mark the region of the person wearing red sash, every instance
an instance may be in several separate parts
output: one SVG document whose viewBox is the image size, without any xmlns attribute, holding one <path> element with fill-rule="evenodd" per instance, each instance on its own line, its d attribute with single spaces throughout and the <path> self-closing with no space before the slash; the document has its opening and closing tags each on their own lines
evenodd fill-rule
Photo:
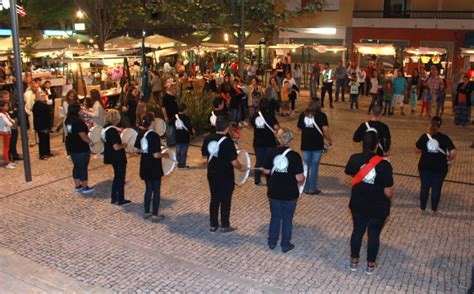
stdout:
<svg viewBox="0 0 474 294">
<path fill-rule="evenodd" d="M 393 193 L 393 176 L 392 167 L 389 161 L 385 160 L 380 156 L 376 154 L 379 140 L 377 132 L 370 130 L 363 135 L 363 153 L 352 154 L 345 168 L 345 173 L 349 175 L 353 176 L 351 195 L 349 206 L 352 214 L 353 224 L 353 230 L 350 243 L 351 249 L 351 260 L 350 267 L 351 271 L 356 271 L 359 261 L 359 256 L 362 240 L 366 230 L 368 235 L 367 256 L 367 266 L 366 273 L 370 275 L 376 270 L 376 258 L 379 250 L 380 234 L 383 228 L 385 222 L 390 212 L 391 200 Z"/>
</svg>

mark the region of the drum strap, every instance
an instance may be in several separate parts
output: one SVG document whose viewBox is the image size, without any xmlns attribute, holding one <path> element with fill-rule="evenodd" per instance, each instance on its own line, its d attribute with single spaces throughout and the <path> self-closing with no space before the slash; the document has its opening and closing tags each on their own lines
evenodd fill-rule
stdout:
<svg viewBox="0 0 474 294">
<path fill-rule="evenodd" d="M 275 134 L 275 130 L 267 123 L 262 113 L 261 112 L 260 110 L 258 113 L 258 114 L 263 120 L 266 127 L 270 130 Z"/>
<path fill-rule="evenodd" d="M 365 122 L 365 125 L 367 129 L 366 132 L 372 131 L 378 134 L 378 131 L 374 128 L 371 127 L 368 122 Z M 381 143 L 380 142 L 378 143 L 378 147 L 383 153 L 384 151 L 384 149 Z M 380 139 L 378 140 L 380 141 Z"/>
<path fill-rule="evenodd" d="M 150 132 L 153 132 L 153 130 L 147 130 L 144 135 L 142 139 L 140 140 L 146 140 L 147 142 L 147 149 L 148 149 L 148 145 L 147 136 Z M 142 147 L 142 153 L 149 153 L 148 152 L 148 150 L 145 152 L 144 151 Z"/>
<path fill-rule="evenodd" d="M 189 132 L 188 128 L 186 127 L 184 123 L 180 118 L 178 114 L 175 114 L 175 117 L 177 122 L 179 121 L 182 125 L 184 129 L 188 132 Z"/>
<path fill-rule="evenodd" d="M 323 138 L 324 138 L 324 135 L 320 127 L 319 127 L 315 121 L 314 117 L 313 120 L 313 124 L 318 132 L 320 133 Z"/>
<path fill-rule="evenodd" d="M 443 154 L 448 156 L 449 155 L 449 151 L 447 152 L 440 148 L 438 144 L 438 148 L 437 148 L 439 152 L 441 152 Z M 434 140 L 430 134 L 428 133 L 426 133 L 427 136 L 429 140 Z"/>
<path fill-rule="evenodd" d="M 375 155 L 369 161 L 363 168 L 359 170 L 359 171 L 354 177 L 352 183 L 352 187 L 353 187 L 361 182 L 366 177 L 368 173 L 378 165 L 383 159 L 383 157 Z"/>
<path fill-rule="evenodd" d="M 286 157 L 286 156 L 291 150 L 292 149 L 288 148 L 280 155 L 285 157 Z M 271 169 L 271 174 L 273 174 L 276 169 L 276 166 L 273 166 L 272 171 Z"/>
<path fill-rule="evenodd" d="M 101 134 L 101 138 L 105 143 L 106 141 L 106 132 L 111 128 L 115 128 L 118 132 L 119 130 L 120 129 L 112 125 L 111 125 L 102 130 Z"/>
<path fill-rule="evenodd" d="M 217 142 L 218 151 L 219 150 L 220 144 L 228 137 L 224 136 Z M 210 154 L 208 161 L 208 164 L 212 159 L 213 157 L 217 157 L 217 154 Z"/>
</svg>

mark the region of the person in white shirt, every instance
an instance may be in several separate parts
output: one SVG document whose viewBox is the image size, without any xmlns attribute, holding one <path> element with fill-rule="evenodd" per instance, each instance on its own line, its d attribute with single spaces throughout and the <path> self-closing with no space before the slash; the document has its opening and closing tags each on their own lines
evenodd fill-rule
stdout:
<svg viewBox="0 0 474 294">
<path fill-rule="evenodd" d="M 95 126 L 98 126 L 103 127 L 105 122 L 105 112 L 104 108 L 102 104 L 102 99 L 100 94 L 98 90 L 94 89 L 90 90 L 90 94 L 92 101 L 92 108 L 90 114 L 94 123 Z"/>
<path fill-rule="evenodd" d="M 36 96 L 38 92 L 40 87 L 39 83 L 35 81 L 27 90 L 24 94 L 25 107 L 25 111 L 28 116 L 28 122 L 29 126 L 28 133 L 28 138 L 30 147 L 31 147 L 35 146 L 37 141 L 36 138 L 36 134 L 33 126 L 34 122 L 33 117 L 33 111 L 32 113 L 33 106 L 36 100 Z"/>
<path fill-rule="evenodd" d="M 362 95 L 363 93 L 364 86 L 366 78 L 366 73 L 364 68 L 363 67 L 359 67 L 356 72 L 357 78 L 357 83 L 359 83 L 359 95 Z"/>
<path fill-rule="evenodd" d="M 11 128 L 14 124 L 14 121 L 10 117 L 8 113 L 9 106 L 8 102 L 4 100 L 0 100 L 0 136 L 3 140 L 3 152 L 4 160 L 6 164 L 5 169 L 14 169 L 15 167 L 13 162 L 10 162 L 9 149 L 11 133 Z"/>
</svg>

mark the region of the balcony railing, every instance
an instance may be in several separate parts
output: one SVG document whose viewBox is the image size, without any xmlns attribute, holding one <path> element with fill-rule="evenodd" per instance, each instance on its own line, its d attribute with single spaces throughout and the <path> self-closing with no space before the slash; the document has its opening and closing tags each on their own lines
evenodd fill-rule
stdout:
<svg viewBox="0 0 474 294">
<path fill-rule="evenodd" d="M 424 19 L 474 19 L 474 12 L 470 11 L 406 11 L 385 11 L 363 10 L 357 10 L 353 11 L 353 18 L 401 18 Z"/>
</svg>

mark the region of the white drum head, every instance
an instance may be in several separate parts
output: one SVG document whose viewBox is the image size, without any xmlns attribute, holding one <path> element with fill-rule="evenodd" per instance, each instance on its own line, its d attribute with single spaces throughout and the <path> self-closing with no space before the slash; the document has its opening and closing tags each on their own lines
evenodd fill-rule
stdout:
<svg viewBox="0 0 474 294">
<path fill-rule="evenodd" d="M 162 158 L 162 167 L 164 176 L 166 176 L 170 174 L 175 169 L 176 163 L 176 153 L 173 151 L 169 149 L 165 149 L 160 153 L 165 154 L 165 153 L 169 154 L 169 158 Z"/>
<path fill-rule="evenodd" d="M 247 180 L 249 176 L 250 172 L 251 164 L 250 157 L 247 151 L 243 150 L 238 150 L 238 154 L 237 158 L 238 160 L 246 169 L 245 171 L 241 171 L 237 169 L 234 169 L 234 176 L 235 184 L 240 186 L 244 184 Z"/>
<path fill-rule="evenodd" d="M 90 130 L 88 135 L 91 140 L 93 144 L 93 146 L 91 143 L 90 148 L 91 152 L 95 154 L 99 154 L 103 152 L 104 150 L 104 145 L 101 136 L 102 131 L 102 127 L 98 126 L 93 126 Z"/>
<path fill-rule="evenodd" d="M 137 131 L 131 128 L 125 128 L 121 134 L 121 139 L 123 144 L 127 144 L 127 146 L 125 149 L 126 152 L 131 153 L 135 153 L 138 151 L 137 150 L 134 146 L 138 135 Z"/>
<path fill-rule="evenodd" d="M 155 118 L 155 132 L 156 132 L 160 135 L 158 136 L 163 136 L 165 134 L 167 127 L 166 123 L 163 119 L 159 118 Z"/>
<path fill-rule="evenodd" d="M 302 192 L 303 194 L 304 189 L 307 179 L 308 173 L 308 169 L 306 163 L 303 163 L 303 171 L 305 178 L 304 182 L 298 187 L 300 196 L 301 196 Z"/>
</svg>

